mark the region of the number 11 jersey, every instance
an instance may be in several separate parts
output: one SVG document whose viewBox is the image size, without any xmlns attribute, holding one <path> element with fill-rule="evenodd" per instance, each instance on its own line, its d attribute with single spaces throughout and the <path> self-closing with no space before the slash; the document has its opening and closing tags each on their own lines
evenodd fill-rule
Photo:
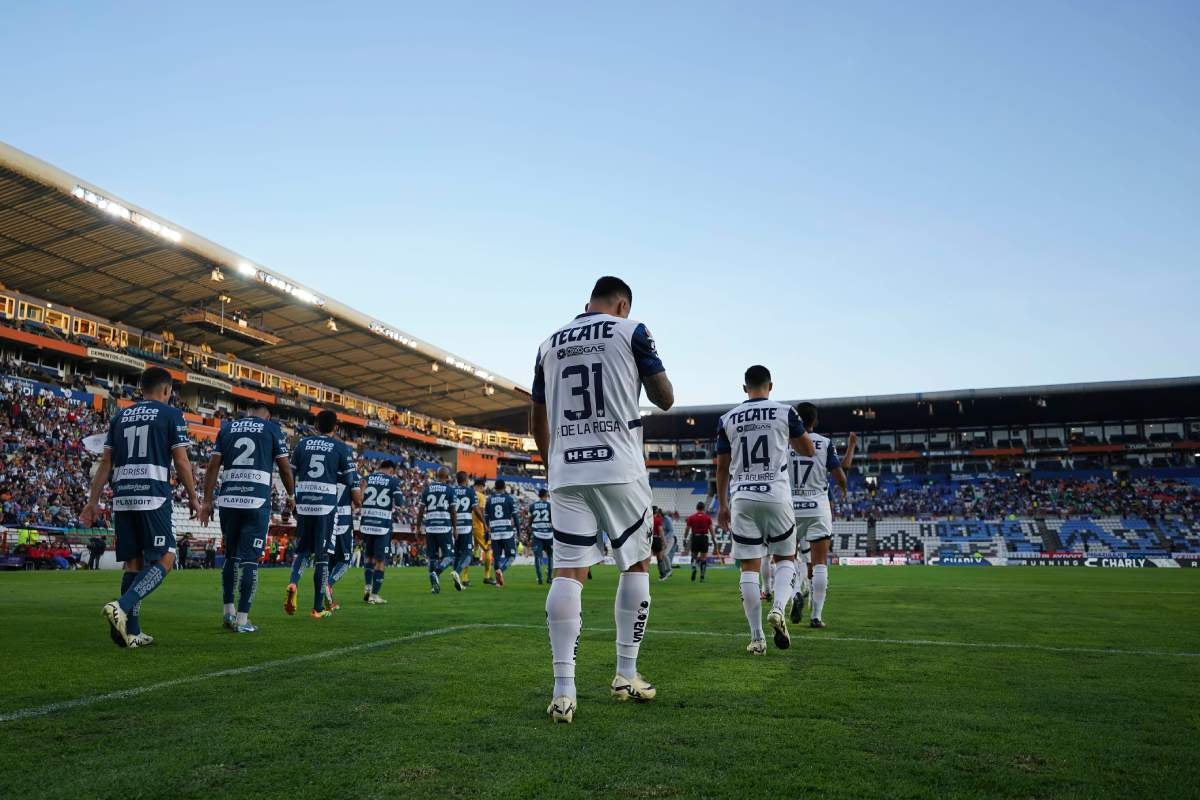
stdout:
<svg viewBox="0 0 1200 800">
<path fill-rule="evenodd" d="M 611 315 L 593 312 L 582 314 L 553 333 L 539 348 L 532 390 L 533 402 L 546 406 L 550 432 L 548 480 L 550 490 L 570 486 L 629 483 L 646 477 L 639 403 L 642 379 L 665 371 L 645 324 Z"/>
</svg>

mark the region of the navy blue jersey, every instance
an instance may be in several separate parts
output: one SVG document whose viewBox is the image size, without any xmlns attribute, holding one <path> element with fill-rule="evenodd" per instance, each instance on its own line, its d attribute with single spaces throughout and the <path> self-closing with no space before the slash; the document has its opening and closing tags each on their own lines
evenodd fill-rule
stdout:
<svg viewBox="0 0 1200 800">
<path fill-rule="evenodd" d="M 360 529 L 364 535 L 372 535 L 391 534 L 393 513 L 396 504 L 400 499 L 401 486 L 397 478 L 384 472 L 376 472 L 367 477 L 363 496 Z"/>
<path fill-rule="evenodd" d="M 531 531 L 535 537 L 543 539 L 552 538 L 553 532 L 551 518 L 551 506 L 549 501 L 539 500 L 530 505 L 530 517 Z"/>
<path fill-rule="evenodd" d="M 450 510 L 454 498 L 452 486 L 436 481 L 427 485 L 422 494 L 421 502 L 424 508 L 423 525 L 426 533 L 439 534 L 452 533 L 452 524 Z"/>
<path fill-rule="evenodd" d="M 339 535 L 351 531 L 353 519 L 353 510 L 351 502 L 350 487 L 359 485 L 361 481 L 356 469 L 349 477 L 347 483 L 339 483 L 338 490 L 338 500 L 337 515 L 335 523 L 334 534 Z"/>
<path fill-rule="evenodd" d="M 471 534 L 473 529 L 473 511 L 477 505 L 478 500 L 474 490 L 471 486 L 455 485 L 452 490 L 457 518 L 457 525 L 456 534 L 461 535 Z"/>
<path fill-rule="evenodd" d="M 293 452 L 292 461 L 296 477 L 296 512 L 298 516 L 322 516 L 334 514 L 338 506 L 342 491 L 339 487 L 349 487 L 358 478 L 353 454 L 346 444 L 326 434 L 302 437 L 297 443 Z"/>
<path fill-rule="evenodd" d="M 489 527 L 491 539 L 505 539 L 512 538 L 516 532 L 517 511 L 515 499 L 509 494 L 494 494 L 488 498 L 485 508 L 485 518 Z"/>
<path fill-rule="evenodd" d="M 111 482 L 114 494 L 112 507 L 114 511 L 148 511 L 157 509 L 170 502 L 171 495 L 170 474 L 172 463 L 172 452 L 175 448 L 189 446 L 186 421 L 179 410 L 158 401 L 143 400 L 119 412 L 110 423 L 105 445 L 112 458 Z"/>
<path fill-rule="evenodd" d="M 216 441 L 216 450 L 221 456 L 221 482 L 216 505 L 221 508 L 259 509 L 269 505 L 274 464 L 278 458 L 287 456 L 286 440 L 279 426 L 271 420 L 263 420 L 253 415 L 223 423 Z"/>
</svg>

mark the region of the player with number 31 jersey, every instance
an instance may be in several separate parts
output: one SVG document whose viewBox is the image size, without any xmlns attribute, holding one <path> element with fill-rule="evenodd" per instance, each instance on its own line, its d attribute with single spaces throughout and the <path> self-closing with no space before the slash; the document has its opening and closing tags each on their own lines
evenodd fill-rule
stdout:
<svg viewBox="0 0 1200 800">
<path fill-rule="evenodd" d="M 632 289 L 617 277 L 601 277 L 595 285 L 585 311 L 553 332 L 538 349 L 532 392 L 534 404 L 534 436 L 546 469 L 554 515 L 552 527 L 555 554 L 554 577 L 546 601 L 555 683 L 549 714 L 554 721 L 571 722 L 576 709 L 575 652 L 581 627 L 581 591 L 589 567 L 605 559 L 599 540 L 600 530 L 608 531 L 620 577 L 614 609 L 618 662 L 617 674 L 609 688 L 618 699 L 649 700 L 655 696 L 655 687 L 636 674 L 636 659 L 648 619 L 651 493 L 644 459 L 639 399 L 643 386 L 651 402 L 666 411 L 673 405 L 673 391 L 646 325 L 629 319 Z"/>
</svg>

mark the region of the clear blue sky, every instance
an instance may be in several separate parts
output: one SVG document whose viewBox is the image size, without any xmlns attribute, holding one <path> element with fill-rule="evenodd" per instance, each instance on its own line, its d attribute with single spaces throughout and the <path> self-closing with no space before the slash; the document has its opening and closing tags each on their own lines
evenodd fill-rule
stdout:
<svg viewBox="0 0 1200 800">
<path fill-rule="evenodd" d="M 536 344 L 579 309 L 598 274 L 621 274 L 635 287 L 634 313 L 655 335 L 682 404 L 736 400 L 743 367 L 760 361 L 773 369 L 779 396 L 794 398 L 1199 373 L 1200 206 L 1200 2 L 1101 2 L 474 4 L 77 4 L 7 3 L 0 31 L 0 138 L 326 293 L 528 386 Z"/>
</svg>

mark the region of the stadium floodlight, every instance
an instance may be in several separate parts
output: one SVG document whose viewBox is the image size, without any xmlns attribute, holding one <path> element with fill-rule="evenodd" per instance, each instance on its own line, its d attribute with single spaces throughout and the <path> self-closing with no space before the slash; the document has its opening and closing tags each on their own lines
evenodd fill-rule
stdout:
<svg viewBox="0 0 1200 800">
<path fill-rule="evenodd" d="M 215 282 L 220 282 L 224 280 L 224 276 L 219 267 L 214 267 L 210 274 L 210 279 Z"/>
<path fill-rule="evenodd" d="M 431 370 L 435 373 L 439 371 L 440 367 L 440 365 L 436 361 L 431 363 Z"/>
<path fill-rule="evenodd" d="M 330 331 L 334 332 L 338 332 L 338 327 L 336 322 L 333 317 L 329 317 L 326 322 L 326 326 Z"/>
<path fill-rule="evenodd" d="M 240 261 L 237 265 L 237 269 L 240 274 L 246 277 L 256 277 L 257 269 L 251 263 L 244 261 Z"/>
</svg>

